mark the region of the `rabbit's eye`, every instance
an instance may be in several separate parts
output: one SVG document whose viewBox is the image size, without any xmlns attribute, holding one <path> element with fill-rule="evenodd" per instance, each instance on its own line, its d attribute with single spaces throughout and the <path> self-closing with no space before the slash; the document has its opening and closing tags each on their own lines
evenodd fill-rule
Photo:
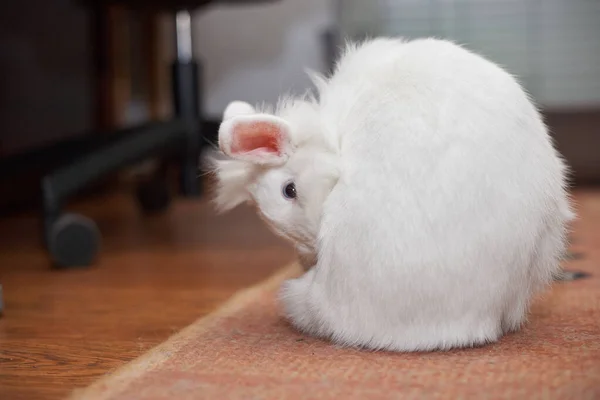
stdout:
<svg viewBox="0 0 600 400">
<path fill-rule="evenodd" d="M 288 199 L 294 199 L 297 197 L 296 188 L 294 182 L 287 182 L 283 188 L 283 196 Z"/>
</svg>

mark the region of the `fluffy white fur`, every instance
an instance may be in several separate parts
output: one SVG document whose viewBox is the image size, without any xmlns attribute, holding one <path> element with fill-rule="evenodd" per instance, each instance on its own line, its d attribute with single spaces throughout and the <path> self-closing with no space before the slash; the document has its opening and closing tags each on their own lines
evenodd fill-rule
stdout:
<svg viewBox="0 0 600 400">
<path fill-rule="evenodd" d="M 226 157 L 214 163 L 220 185 L 216 203 L 225 211 L 245 201 L 256 203 L 260 215 L 276 232 L 294 242 L 306 267 L 312 267 L 302 277 L 285 282 L 280 293 L 287 317 L 298 330 L 348 346 L 399 351 L 420 351 L 479 345 L 495 341 L 507 332 L 519 329 L 525 320 L 531 298 L 550 283 L 565 249 L 566 225 L 573 217 L 565 185 L 566 169 L 551 140 L 538 112 L 515 79 L 497 65 L 451 42 L 433 39 L 406 41 L 390 38 L 379 38 L 348 46 L 331 78 L 315 77 L 319 98 L 284 99 L 272 113 L 237 102 L 227 109 L 219 141 L 233 140 L 231 125 L 236 118 L 267 113 L 286 121 L 285 139 L 292 150 L 280 162 L 265 166 L 248 155 L 233 154 L 224 149 Z M 282 189 L 290 180 L 296 183 L 298 197 L 292 201 L 282 196 Z"/>
</svg>

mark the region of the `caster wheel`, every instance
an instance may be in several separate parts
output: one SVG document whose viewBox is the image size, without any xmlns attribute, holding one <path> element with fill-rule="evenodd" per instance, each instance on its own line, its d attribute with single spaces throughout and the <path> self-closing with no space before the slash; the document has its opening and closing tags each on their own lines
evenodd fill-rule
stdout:
<svg viewBox="0 0 600 400">
<path fill-rule="evenodd" d="M 167 183 L 163 180 L 152 180 L 139 184 L 136 194 L 138 201 L 143 211 L 147 213 L 158 213 L 164 211 L 169 207 L 171 200 L 171 195 Z"/>
<path fill-rule="evenodd" d="M 60 267 L 86 267 L 91 265 L 98 251 L 100 242 L 100 233 L 95 223 L 90 219 L 81 215 L 73 214 L 64 214 L 57 219 L 52 226 L 49 237 L 49 249 L 55 264 Z"/>
</svg>

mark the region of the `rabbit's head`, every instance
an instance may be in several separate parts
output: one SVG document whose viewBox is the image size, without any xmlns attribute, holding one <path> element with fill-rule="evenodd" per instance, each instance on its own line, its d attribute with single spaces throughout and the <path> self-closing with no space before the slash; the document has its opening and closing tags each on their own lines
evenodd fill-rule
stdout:
<svg viewBox="0 0 600 400">
<path fill-rule="evenodd" d="M 334 144 L 328 141 L 319 120 L 318 103 L 302 98 L 281 100 L 275 112 L 259 111 L 246 102 L 233 102 L 226 109 L 219 130 L 220 159 L 215 159 L 213 165 L 218 184 L 216 202 L 219 209 L 226 211 L 246 202 L 256 206 L 260 215 L 275 233 L 291 241 L 303 255 L 313 254 L 324 201 L 338 180 L 337 157 Z"/>
</svg>

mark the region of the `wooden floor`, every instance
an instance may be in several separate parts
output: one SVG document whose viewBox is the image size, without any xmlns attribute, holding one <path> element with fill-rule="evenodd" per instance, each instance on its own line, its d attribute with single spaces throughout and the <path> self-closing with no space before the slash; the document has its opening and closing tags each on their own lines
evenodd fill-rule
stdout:
<svg viewBox="0 0 600 400">
<path fill-rule="evenodd" d="M 102 374 L 134 358 L 201 316 L 206 315 L 238 290 L 264 279 L 283 265 L 293 260 L 292 250 L 268 232 L 250 209 L 243 209 L 218 218 L 205 201 L 179 199 L 165 215 L 154 217 L 141 215 L 131 195 L 118 193 L 72 207 L 95 219 L 103 235 L 103 250 L 97 264 L 88 269 L 59 271 L 50 269 L 49 262 L 40 242 L 38 217 L 34 214 L 0 219 L 0 283 L 4 288 L 5 314 L 0 320 L 0 399 L 55 399 L 64 397 L 74 387 L 84 386 Z"/>
<path fill-rule="evenodd" d="M 0 320 L 0 399 L 54 399 L 64 397 L 72 388 L 86 385 L 102 374 L 134 358 L 199 317 L 207 314 L 238 290 L 262 280 L 293 258 L 291 249 L 268 232 L 250 209 L 242 209 L 218 218 L 204 201 L 178 200 L 165 215 L 154 217 L 142 216 L 130 195 L 118 193 L 78 205 L 73 209 L 95 218 L 104 236 L 103 251 L 97 265 L 89 269 L 61 271 L 51 270 L 40 242 L 38 216 L 26 215 L 0 220 L 0 281 L 5 291 L 6 313 Z M 600 191 L 585 191 L 576 194 L 580 216 L 585 223 L 579 224 L 574 236 L 575 242 L 600 243 Z"/>
</svg>

